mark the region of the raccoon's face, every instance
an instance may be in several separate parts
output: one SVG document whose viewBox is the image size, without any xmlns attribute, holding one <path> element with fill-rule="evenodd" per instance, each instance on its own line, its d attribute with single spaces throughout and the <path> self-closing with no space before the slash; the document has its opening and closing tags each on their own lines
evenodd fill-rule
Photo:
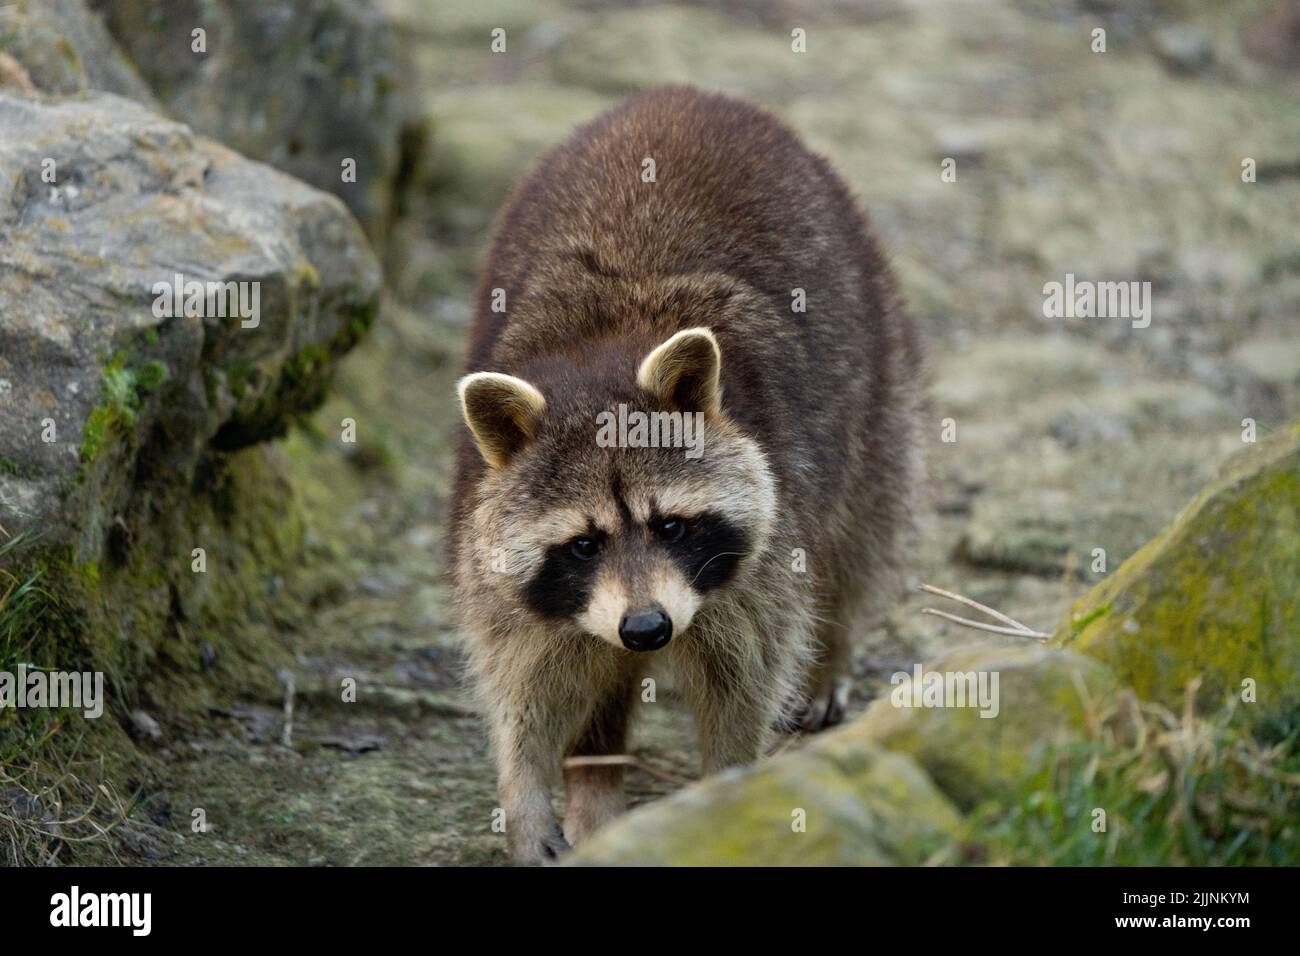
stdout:
<svg viewBox="0 0 1300 956">
<path fill-rule="evenodd" d="M 634 651 L 655 651 L 686 631 L 699 611 L 744 576 L 768 541 L 775 503 L 773 479 L 760 448 L 721 412 L 719 375 L 721 357 L 715 337 L 706 329 L 689 329 L 660 344 L 617 381 L 580 374 L 549 376 L 548 394 L 519 377 L 479 372 L 462 379 L 459 388 L 465 420 L 487 465 L 469 531 L 476 581 L 487 586 L 504 610 L 578 628 L 598 638 Z"/>
</svg>

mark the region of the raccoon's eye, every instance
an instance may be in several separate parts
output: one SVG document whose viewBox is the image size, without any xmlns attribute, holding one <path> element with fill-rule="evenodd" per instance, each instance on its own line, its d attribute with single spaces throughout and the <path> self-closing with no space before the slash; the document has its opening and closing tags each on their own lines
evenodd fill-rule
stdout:
<svg viewBox="0 0 1300 956">
<path fill-rule="evenodd" d="M 651 527 L 656 537 L 666 544 L 674 544 L 682 540 L 687 532 L 687 524 L 685 520 L 677 518 L 664 518 L 652 522 Z"/>
<path fill-rule="evenodd" d="M 592 559 L 599 553 L 601 546 L 601 542 L 596 539 L 588 537 L 581 537 L 574 540 L 571 544 L 571 552 L 574 557 L 584 561 Z"/>
</svg>

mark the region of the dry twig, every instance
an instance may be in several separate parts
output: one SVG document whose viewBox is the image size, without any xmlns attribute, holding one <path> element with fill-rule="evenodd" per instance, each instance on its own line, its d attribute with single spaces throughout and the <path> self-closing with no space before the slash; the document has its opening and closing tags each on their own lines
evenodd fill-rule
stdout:
<svg viewBox="0 0 1300 956">
<path fill-rule="evenodd" d="M 573 756 L 566 758 L 563 764 L 564 769 L 588 767 L 608 767 L 623 766 L 636 767 L 656 777 L 680 786 L 687 786 L 695 781 L 653 766 L 631 755 L 621 754 L 617 755 L 595 755 Z"/>
<path fill-rule="evenodd" d="M 969 619 L 931 608 L 922 608 L 921 613 L 936 616 L 975 629 L 1012 636 L 1027 637 L 1044 642 L 1051 634 L 1034 630 L 1004 614 L 964 596 L 923 583 L 918 586 L 919 590 L 950 599 L 979 611 L 1003 623 L 1004 626 L 995 625 Z"/>
</svg>

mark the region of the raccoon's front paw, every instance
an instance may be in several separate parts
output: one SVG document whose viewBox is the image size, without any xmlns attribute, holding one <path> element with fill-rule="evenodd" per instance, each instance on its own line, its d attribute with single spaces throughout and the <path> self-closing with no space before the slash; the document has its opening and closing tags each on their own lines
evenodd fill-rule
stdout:
<svg viewBox="0 0 1300 956">
<path fill-rule="evenodd" d="M 549 865 L 558 862 L 562 855 L 570 850 L 570 845 L 566 840 L 559 825 L 552 821 L 538 832 L 519 842 L 512 852 L 513 860 L 516 865 L 534 866 Z"/>
</svg>

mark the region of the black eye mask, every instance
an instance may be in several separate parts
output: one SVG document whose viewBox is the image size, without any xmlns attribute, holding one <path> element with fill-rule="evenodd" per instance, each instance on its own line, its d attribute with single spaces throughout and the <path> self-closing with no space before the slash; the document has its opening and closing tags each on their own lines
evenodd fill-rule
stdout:
<svg viewBox="0 0 1300 956">
<path fill-rule="evenodd" d="M 742 559 L 749 549 L 748 535 L 740 528 L 715 512 L 707 512 L 687 522 L 687 530 L 680 540 L 664 546 L 692 589 L 702 594 L 722 586 L 732 579 Z"/>
</svg>

